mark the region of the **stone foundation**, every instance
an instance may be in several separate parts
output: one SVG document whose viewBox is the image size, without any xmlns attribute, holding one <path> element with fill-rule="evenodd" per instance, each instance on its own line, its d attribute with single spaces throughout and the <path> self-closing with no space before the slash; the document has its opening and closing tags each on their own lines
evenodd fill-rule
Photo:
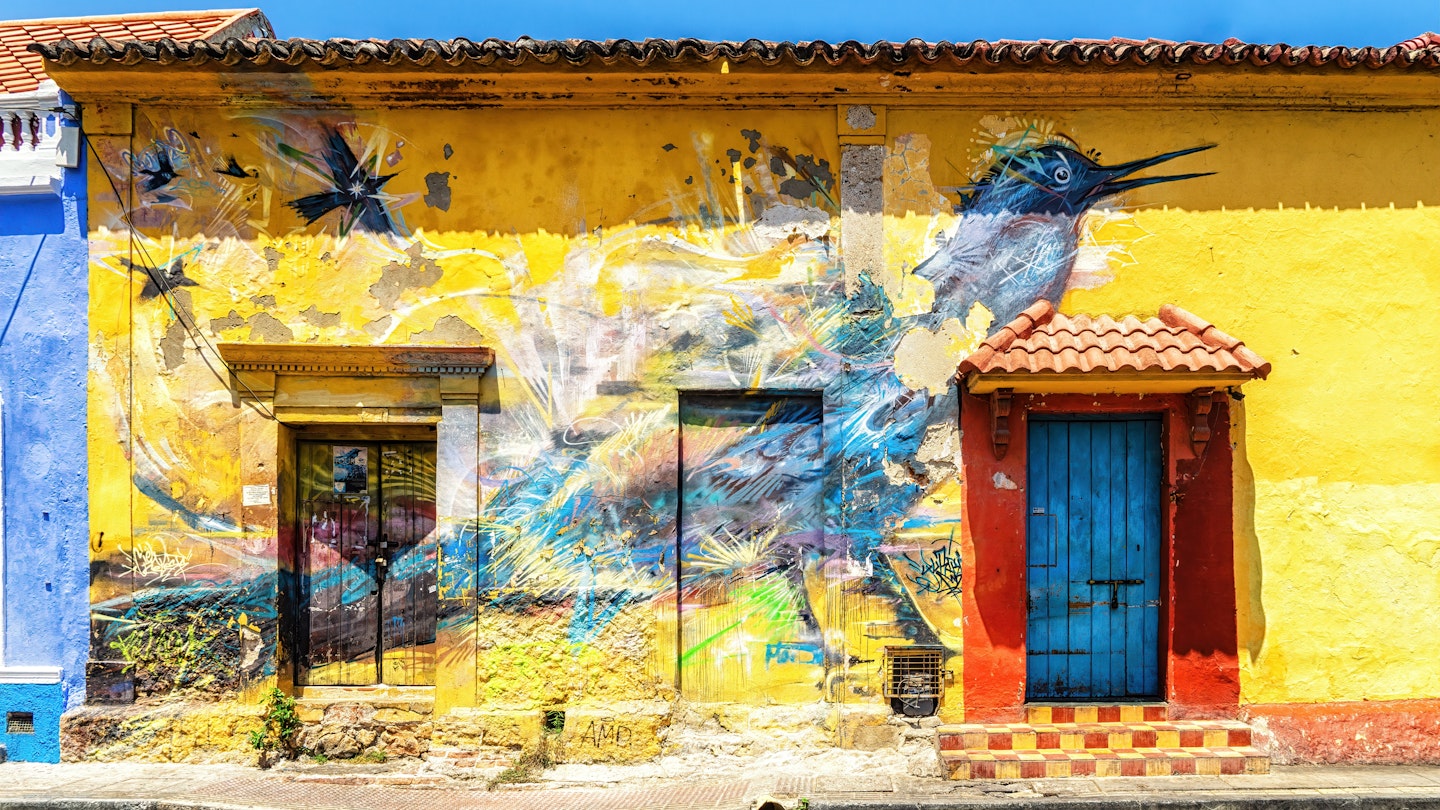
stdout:
<svg viewBox="0 0 1440 810">
<path fill-rule="evenodd" d="M 296 711 L 303 724 L 295 742 L 302 752 L 335 760 L 422 758 L 437 765 L 456 767 L 505 767 L 535 751 L 543 739 L 548 759 L 556 763 L 635 764 L 665 756 L 745 758 L 785 752 L 817 752 L 837 748 L 876 752 L 933 753 L 933 737 L 939 718 L 899 718 L 883 704 L 748 706 L 743 704 L 621 700 L 604 706 L 568 706 L 556 710 L 455 708 L 437 717 L 427 693 L 393 690 L 354 695 L 343 689 L 327 688 L 297 699 Z M 62 754 L 67 761 L 256 762 L 247 734 L 262 725 L 264 710 L 259 704 L 186 702 L 87 708 L 66 715 L 62 725 Z"/>
<path fill-rule="evenodd" d="M 178 701 L 161 705 L 89 706 L 64 714 L 61 721 L 61 756 L 64 761 L 140 761 L 190 763 L 254 763 L 258 755 L 248 740 L 248 732 L 261 726 L 264 709 L 258 705 L 235 702 L 213 703 Z"/>
<path fill-rule="evenodd" d="M 297 711 L 304 725 L 297 739 L 300 750 L 334 759 L 349 759 L 361 756 L 378 758 L 420 757 L 429 751 L 434 727 L 432 722 L 433 700 L 402 699 L 345 700 L 339 701 L 303 699 L 298 702 Z"/>
</svg>

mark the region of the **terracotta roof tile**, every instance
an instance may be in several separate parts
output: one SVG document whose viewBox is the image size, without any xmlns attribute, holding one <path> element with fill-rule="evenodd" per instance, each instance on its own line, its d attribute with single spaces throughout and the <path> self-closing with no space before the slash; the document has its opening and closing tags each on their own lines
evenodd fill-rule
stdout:
<svg viewBox="0 0 1440 810">
<path fill-rule="evenodd" d="M 1170 304 L 1161 308 L 1156 318 L 1142 320 L 1130 314 L 1117 321 L 1112 316 L 1066 315 L 1058 313 L 1048 301 L 1040 301 L 986 340 L 958 366 L 960 375 L 1007 373 L 1056 374 L 1098 371 L 1236 373 L 1265 378 L 1271 366 L 1242 343 L 1191 313 Z"/>
<path fill-rule="evenodd" d="M 717 42 L 692 39 L 606 40 L 472 40 L 461 38 L 449 40 L 259 39 L 242 42 L 236 47 L 175 39 L 149 43 L 91 42 L 87 37 L 71 37 L 74 41 L 34 46 L 46 59 L 68 65 L 81 61 L 116 68 L 139 64 L 194 65 L 216 62 L 228 66 L 297 66 L 309 61 L 328 68 L 355 65 L 406 68 L 433 66 L 513 66 L 528 63 L 580 66 L 621 64 L 638 66 L 704 64 L 722 60 L 794 67 L 944 65 L 963 67 L 1043 68 L 1056 66 L 1108 68 L 1160 67 L 1323 68 L 1440 68 L 1440 37 L 1427 34 L 1390 47 L 1291 46 L 1282 44 L 1172 42 L 1163 40 L 1080 40 L 932 42 L 915 39 L 904 42 L 774 42 L 752 39 L 741 42 Z"/>
<path fill-rule="evenodd" d="M 39 20 L 0 21 L 0 94 L 34 91 L 46 77 L 42 57 L 29 49 L 32 44 L 56 43 L 64 40 L 89 41 L 98 37 L 114 43 L 171 38 L 194 40 L 225 39 L 234 36 L 274 35 L 268 20 L 257 8 L 183 12 L 169 12 Z"/>
</svg>

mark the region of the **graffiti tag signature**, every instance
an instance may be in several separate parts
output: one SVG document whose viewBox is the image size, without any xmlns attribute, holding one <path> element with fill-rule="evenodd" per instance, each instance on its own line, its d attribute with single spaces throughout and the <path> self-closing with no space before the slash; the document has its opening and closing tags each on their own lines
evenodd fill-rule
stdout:
<svg viewBox="0 0 1440 810">
<path fill-rule="evenodd" d="M 147 578 L 147 585 L 163 579 L 182 578 L 190 571 L 191 554 L 180 551 L 170 552 L 162 539 L 158 551 L 150 546 L 136 548 L 132 551 L 122 551 L 127 558 L 126 572 L 138 578 Z"/>
<path fill-rule="evenodd" d="M 909 566 L 919 593 L 932 593 L 944 596 L 959 596 L 962 590 L 962 556 L 955 546 L 953 538 L 942 548 L 928 552 L 920 552 L 918 559 L 909 554 L 900 555 Z"/>
</svg>

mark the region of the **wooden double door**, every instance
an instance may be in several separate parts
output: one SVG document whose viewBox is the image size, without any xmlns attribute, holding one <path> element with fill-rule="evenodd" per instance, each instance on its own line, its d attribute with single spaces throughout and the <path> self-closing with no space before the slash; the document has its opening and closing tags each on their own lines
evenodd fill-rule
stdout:
<svg viewBox="0 0 1440 810">
<path fill-rule="evenodd" d="M 435 518 L 436 451 L 434 442 L 300 442 L 297 447 L 300 584 L 297 680 L 303 685 L 433 685 L 437 610 Z"/>
</svg>

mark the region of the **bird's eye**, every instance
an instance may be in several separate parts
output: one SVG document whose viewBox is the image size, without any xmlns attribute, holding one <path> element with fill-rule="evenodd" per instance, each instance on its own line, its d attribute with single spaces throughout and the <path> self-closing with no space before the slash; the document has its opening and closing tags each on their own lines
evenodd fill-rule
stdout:
<svg viewBox="0 0 1440 810">
<path fill-rule="evenodd" d="M 1062 166 L 1055 170 L 1053 176 L 1055 181 L 1059 183 L 1067 183 L 1071 177 L 1070 169 Z"/>
</svg>

